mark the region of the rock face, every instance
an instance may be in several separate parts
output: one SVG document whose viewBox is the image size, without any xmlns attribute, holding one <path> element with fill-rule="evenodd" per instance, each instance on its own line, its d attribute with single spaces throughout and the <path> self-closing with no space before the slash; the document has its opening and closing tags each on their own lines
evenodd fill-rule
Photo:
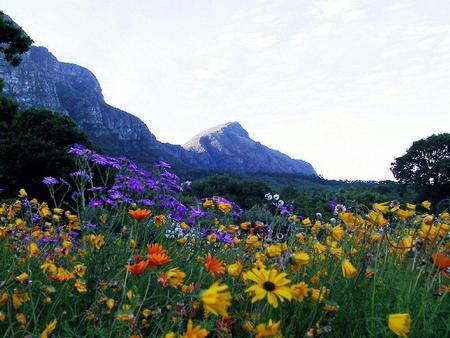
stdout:
<svg viewBox="0 0 450 338">
<path fill-rule="evenodd" d="M 296 160 L 278 151 L 269 148 L 251 139 L 247 131 L 237 122 L 230 122 L 207 130 L 193 137 L 190 141 L 183 145 L 183 148 L 196 154 L 195 159 L 199 167 L 218 170 L 241 172 L 292 173 L 300 173 L 308 175 L 317 175 L 311 164 L 301 160 Z"/>
<path fill-rule="evenodd" d="M 129 157 L 144 166 L 148 166 L 159 160 L 165 160 L 180 169 L 192 168 L 216 171 L 287 173 L 300 173 L 308 175 L 317 175 L 309 163 L 291 158 L 250 139 L 248 134 L 238 122 L 228 123 L 208 130 L 196 136 L 189 142 L 183 146 L 159 142 L 140 119 L 126 112 L 111 106 L 105 102 L 100 85 L 92 72 L 78 65 L 58 61 L 46 48 L 33 46 L 22 57 L 22 63 L 17 67 L 13 67 L 0 56 L 0 78 L 4 80 L 4 94 L 16 100 L 22 109 L 33 108 L 41 108 L 69 115 L 90 138 L 93 145 L 112 155 Z"/>
<path fill-rule="evenodd" d="M 4 94 L 16 100 L 23 109 L 32 108 L 42 108 L 67 114 L 73 118 L 77 124 L 90 138 L 93 144 L 108 153 L 115 155 L 127 155 L 143 164 L 149 164 L 162 157 L 173 159 L 169 154 L 165 154 L 160 144 L 142 121 L 135 116 L 107 104 L 104 100 L 100 86 L 95 76 L 89 70 L 77 65 L 58 61 L 46 48 L 33 46 L 22 58 L 22 63 L 17 67 L 10 66 L 4 59 L 0 59 L 0 76 L 5 82 Z"/>
</svg>

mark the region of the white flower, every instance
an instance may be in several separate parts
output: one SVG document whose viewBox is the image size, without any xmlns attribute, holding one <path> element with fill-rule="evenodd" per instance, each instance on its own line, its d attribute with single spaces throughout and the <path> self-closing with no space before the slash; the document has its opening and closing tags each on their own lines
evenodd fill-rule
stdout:
<svg viewBox="0 0 450 338">
<path fill-rule="evenodd" d="M 284 205 L 284 201 L 283 200 L 279 200 L 278 202 L 278 206 L 283 206 Z"/>
<path fill-rule="evenodd" d="M 341 212 L 345 212 L 346 211 L 346 207 L 342 204 L 338 204 L 335 206 L 334 213 L 336 215 Z"/>
<path fill-rule="evenodd" d="M 317 218 L 322 218 L 322 214 L 319 212 L 317 212 L 316 215 Z"/>
<path fill-rule="evenodd" d="M 279 194 L 275 194 L 274 193 L 273 198 L 275 201 L 279 200 L 280 197 Z"/>
<path fill-rule="evenodd" d="M 266 193 L 265 195 L 265 199 L 269 201 L 272 200 L 272 195 L 270 193 Z"/>
</svg>

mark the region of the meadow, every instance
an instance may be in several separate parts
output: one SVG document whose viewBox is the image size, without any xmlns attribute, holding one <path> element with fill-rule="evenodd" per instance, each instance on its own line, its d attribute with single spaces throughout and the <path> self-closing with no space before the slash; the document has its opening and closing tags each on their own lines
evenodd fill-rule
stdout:
<svg viewBox="0 0 450 338">
<path fill-rule="evenodd" d="M 179 196 L 186 187 L 164 162 L 157 162 L 152 171 L 143 170 L 126 158 L 114 158 L 100 154 L 76 144 L 69 150 L 79 169 L 65 178 L 45 177 L 42 184 L 47 185 L 51 198 L 47 201 L 38 201 L 21 188 L 16 199 L 4 202 L 0 208 L 0 333 L 5 337 L 216 337 L 444 337 L 450 334 L 449 270 L 450 262 L 450 214 L 445 208 L 431 212 L 432 204 L 426 200 L 417 204 L 381 201 L 368 208 L 331 202 L 332 217 L 324 217 L 321 209 L 311 218 L 295 214 L 293 206 L 283 202 L 283 197 L 269 192 L 261 197 L 265 204 L 245 211 L 235 203 L 220 196 L 200 196 L 191 206 L 181 202 Z"/>
</svg>

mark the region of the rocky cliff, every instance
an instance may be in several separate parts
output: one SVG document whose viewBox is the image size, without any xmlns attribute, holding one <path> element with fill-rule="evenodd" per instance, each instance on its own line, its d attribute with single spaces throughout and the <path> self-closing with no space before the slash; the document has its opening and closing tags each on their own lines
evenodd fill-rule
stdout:
<svg viewBox="0 0 450 338">
<path fill-rule="evenodd" d="M 78 65 L 58 61 L 46 48 L 33 46 L 22 58 L 22 63 L 17 67 L 12 67 L 5 60 L 0 59 L 0 76 L 5 82 L 4 94 L 11 97 L 18 102 L 23 109 L 30 108 L 43 108 L 67 114 L 73 118 L 77 124 L 90 138 L 94 145 L 113 155 L 121 155 L 126 154 L 144 164 L 149 164 L 158 159 L 170 157 L 173 161 L 170 155 L 166 154 L 155 137 L 140 119 L 126 112 L 109 105 L 104 101 L 100 85 L 92 72 Z"/>
</svg>

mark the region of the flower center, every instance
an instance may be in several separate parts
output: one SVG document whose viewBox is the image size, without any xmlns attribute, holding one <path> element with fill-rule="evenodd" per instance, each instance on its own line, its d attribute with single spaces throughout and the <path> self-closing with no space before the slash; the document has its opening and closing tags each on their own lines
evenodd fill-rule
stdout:
<svg viewBox="0 0 450 338">
<path fill-rule="evenodd" d="M 265 281 L 267 282 L 264 282 L 263 287 L 266 291 L 270 291 L 269 292 L 274 290 L 275 288 L 275 284 L 269 281 Z"/>
</svg>

